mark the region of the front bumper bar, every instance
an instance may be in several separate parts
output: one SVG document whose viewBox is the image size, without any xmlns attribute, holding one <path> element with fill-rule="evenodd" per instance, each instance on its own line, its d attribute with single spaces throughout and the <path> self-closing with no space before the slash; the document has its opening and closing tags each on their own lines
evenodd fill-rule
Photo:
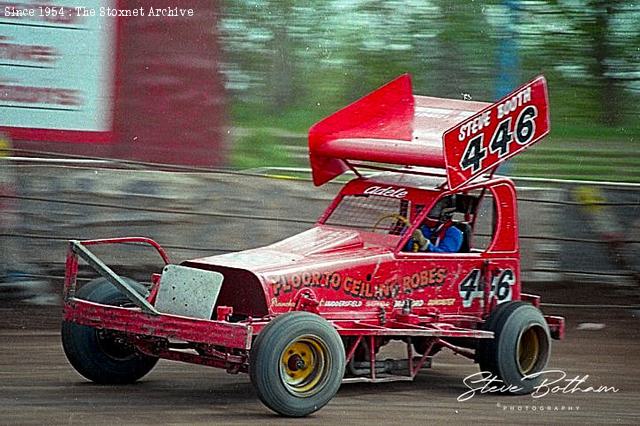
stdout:
<svg viewBox="0 0 640 426">
<path fill-rule="evenodd" d="M 169 263 L 168 256 L 159 244 L 150 239 L 142 237 L 127 237 L 110 239 L 79 241 L 70 241 L 66 262 L 65 284 L 63 297 L 64 301 L 64 320 L 99 329 L 112 330 L 139 336 L 143 338 L 160 338 L 246 350 L 250 349 L 253 330 L 252 325 L 232 323 L 225 321 L 193 318 L 159 312 L 150 301 L 138 293 L 133 288 L 92 253 L 85 246 L 109 244 L 145 244 L 155 248 L 165 264 Z M 84 260 L 136 305 L 136 307 L 124 307 L 110 306 L 81 299 L 75 297 L 78 271 L 78 256 Z"/>
<path fill-rule="evenodd" d="M 246 350 L 250 349 L 253 330 L 250 325 L 183 317 L 175 315 L 164 314 L 152 315 L 142 312 L 140 308 L 128 308 L 104 305 L 70 297 L 64 304 L 64 320 L 71 322 L 100 329 L 112 330 L 130 334 L 134 334 L 146 338 L 150 337 L 176 340 Z"/>
</svg>

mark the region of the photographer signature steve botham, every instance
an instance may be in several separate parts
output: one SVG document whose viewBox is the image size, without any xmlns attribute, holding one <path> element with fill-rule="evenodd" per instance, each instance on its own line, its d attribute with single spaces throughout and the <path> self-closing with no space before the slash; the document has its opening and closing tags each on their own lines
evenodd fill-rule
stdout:
<svg viewBox="0 0 640 426">
<path fill-rule="evenodd" d="M 550 394 L 598 393 L 616 393 L 620 390 L 613 386 L 607 386 L 601 385 L 596 387 L 585 385 L 590 375 L 577 375 L 572 378 L 567 378 L 567 374 L 561 370 L 546 370 L 524 377 L 523 380 L 542 377 L 542 381 L 534 387 L 530 397 L 535 398 L 541 398 Z M 518 393 L 523 389 L 519 386 L 506 384 L 496 376 L 486 371 L 482 371 L 468 376 L 463 379 L 463 383 L 469 390 L 459 395 L 457 399 L 460 403 L 472 398 L 477 394 L 500 393 Z"/>
</svg>

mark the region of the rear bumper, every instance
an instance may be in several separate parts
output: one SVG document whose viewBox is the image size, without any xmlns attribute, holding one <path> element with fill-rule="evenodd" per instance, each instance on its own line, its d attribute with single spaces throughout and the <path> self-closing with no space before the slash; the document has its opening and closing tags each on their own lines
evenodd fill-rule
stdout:
<svg viewBox="0 0 640 426">
<path fill-rule="evenodd" d="M 142 312 L 140 308 L 128 308 L 104 305 L 70 297 L 64 303 L 64 320 L 71 322 L 100 329 L 112 330 L 135 335 L 145 338 L 154 338 L 171 339 L 193 343 L 220 346 L 228 348 L 246 350 L 250 349 L 253 331 L 251 325 L 199 319 L 166 314 L 155 315 Z"/>
</svg>

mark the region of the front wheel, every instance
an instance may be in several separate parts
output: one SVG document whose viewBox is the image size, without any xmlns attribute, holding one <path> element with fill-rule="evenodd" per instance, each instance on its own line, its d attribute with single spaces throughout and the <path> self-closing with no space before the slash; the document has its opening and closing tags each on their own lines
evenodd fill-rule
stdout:
<svg viewBox="0 0 640 426">
<path fill-rule="evenodd" d="M 278 414 L 291 417 L 302 417 L 317 411 L 329 402 L 337 392 L 341 384 L 345 369 L 345 350 L 339 335 L 332 325 L 317 315 L 305 312 L 291 312 L 277 317 L 265 327 L 256 339 L 250 355 L 250 378 L 262 402 Z"/>
<path fill-rule="evenodd" d="M 494 339 L 481 339 L 476 356 L 482 370 L 490 373 L 499 379 L 506 385 L 510 386 L 510 393 L 519 394 L 529 394 L 543 381 L 540 374 L 546 366 L 550 356 L 551 340 L 548 326 L 541 312 L 535 307 L 529 304 L 521 302 L 509 302 L 500 305 L 492 312 L 485 324 L 485 330 L 494 332 Z"/>
<path fill-rule="evenodd" d="M 64 352 L 72 366 L 84 377 L 99 384 L 122 384 L 133 383 L 151 371 L 157 362 L 158 358 L 145 355 L 139 352 L 118 334 L 113 332 L 77 324 L 72 322 L 64 321 L 62 325 L 61 335 Z M 82 286 L 76 294 L 78 298 L 107 305 L 118 306 L 132 306 L 132 302 L 113 285 L 103 278 L 99 278 Z M 133 280 L 125 278 L 128 284 L 141 294 L 148 292 L 145 287 Z"/>
</svg>

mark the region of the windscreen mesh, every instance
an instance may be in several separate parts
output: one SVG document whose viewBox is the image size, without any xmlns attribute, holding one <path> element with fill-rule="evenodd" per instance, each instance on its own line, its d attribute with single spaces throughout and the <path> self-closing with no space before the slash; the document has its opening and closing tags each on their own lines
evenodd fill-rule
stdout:
<svg viewBox="0 0 640 426">
<path fill-rule="evenodd" d="M 407 227 L 402 218 L 410 220 L 409 213 L 411 210 L 409 201 L 395 198 L 372 195 L 348 195 L 343 197 L 339 204 L 324 223 L 328 225 L 359 229 L 384 234 L 401 235 L 406 231 Z"/>
</svg>

